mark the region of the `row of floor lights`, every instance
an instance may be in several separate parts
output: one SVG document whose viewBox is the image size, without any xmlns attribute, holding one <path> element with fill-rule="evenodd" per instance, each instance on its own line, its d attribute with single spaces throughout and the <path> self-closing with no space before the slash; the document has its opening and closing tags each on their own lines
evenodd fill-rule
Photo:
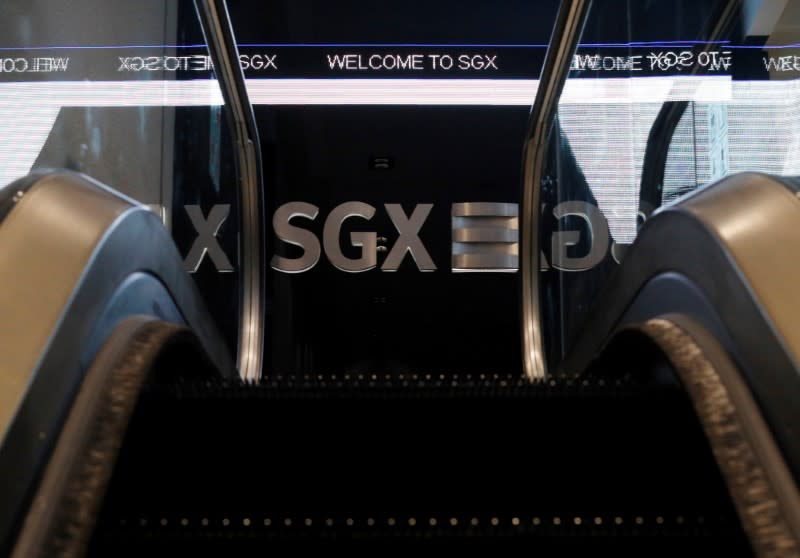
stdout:
<svg viewBox="0 0 800 558">
<path fill-rule="evenodd" d="M 534 517 L 530 520 L 532 525 L 537 526 L 547 523 L 539 517 Z M 549 519 L 552 525 L 560 526 L 563 522 L 561 517 L 556 516 Z M 584 518 L 577 516 L 572 519 L 572 523 L 577 526 L 584 525 Z M 604 525 L 603 517 L 595 516 L 591 521 L 596 526 Z M 642 525 L 646 522 L 644 516 L 636 516 L 632 521 L 637 525 Z M 519 517 L 513 517 L 510 521 L 511 525 L 517 527 L 523 525 Z M 415 527 L 418 523 L 416 517 L 408 517 L 407 526 Z M 460 522 L 458 518 L 452 516 L 448 522 L 450 526 L 457 527 Z M 501 522 L 499 518 L 493 516 L 488 522 L 493 526 L 499 526 Z M 428 525 L 435 528 L 439 523 L 438 518 L 428 518 Z M 656 516 L 653 521 L 659 525 L 663 525 L 666 521 L 663 516 Z M 616 525 L 623 525 L 624 519 L 620 516 L 615 516 L 612 521 Z M 468 524 L 472 526 L 479 526 L 480 520 L 476 517 L 472 517 Z M 387 526 L 397 526 L 397 520 L 391 517 L 386 520 Z M 242 525 L 248 527 L 253 524 L 251 518 L 242 518 Z M 355 526 L 356 522 L 353 518 L 347 518 L 344 523 L 349 527 Z M 372 527 L 377 523 L 373 517 L 365 520 L 367 526 Z M 313 524 L 312 518 L 306 518 L 302 524 L 310 528 Z M 293 523 L 292 518 L 285 518 L 282 523 L 289 528 Z M 674 522 L 678 524 L 684 524 L 686 519 L 682 516 L 677 516 Z M 269 527 L 274 523 L 270 517 L 263 520 L 263 525 Z M 168 518 L 161 518 L 159 522 L 160 526 L 169 526 Z M 190 522 L 188 518 L 182 518 L 179 522 L 181 526 L 188 526 Z M 200 524 L 205 527 L 211 524 L 208 518 L 200 519 Z M 324 520 L 325 526 L 332 527 L 335 521 L 331 518 Z M 223 526 L 230 526 L 232 521 L 228 518 L 223 518 L 221 522 Z M 148 523 L 146 518 L 139 519 L 139 525 L 145 527 Z M 704 517 L 697 517 L 697 524 L 704 524 Z M 126 524 L 126 520 L 120 520 L 122 525 Z"/>
</svg>

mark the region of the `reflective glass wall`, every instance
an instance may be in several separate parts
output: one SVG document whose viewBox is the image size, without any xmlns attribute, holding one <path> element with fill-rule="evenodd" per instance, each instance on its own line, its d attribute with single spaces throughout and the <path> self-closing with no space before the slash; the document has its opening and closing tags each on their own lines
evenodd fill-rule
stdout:
<svg viewBox="0 0 800 558">
<path fill-rule="evenodd" d="M 544 330 L 548 360 L 553 371 L 580 334 L 582 326 L 603 295 L 603 286 L 610 281 L 647 218 L 660 207 L 729 174 L 752 170 L 783 176 L 796 176 L 797 128 L 794 121 L 799 98 L 797 86 L 800 3 L 791 1 L 699 2 L 638 2 L 615 0 L 594 1 L 562 95 L 549 145 L 550 156 L 542 187 L 542 267 L 541 274 Z M 681 246 L 664 246 L 666 250 L 681 250 Z"/>
<path fill-rule="evenodd" d="M 231 3 L 230 9 L 248 89 L 258 123 L 265 171 L 267 292 L 267 373 L 520 373 L 519 214 L 522 144 L 558 2 L 360 2 L 348 3 L 268 1 Z M 542 295 L 548 359 L 557 367 L 643 223 L 658 207 L 729 173 L 752 169 L 787 176 L 795 175 L 798 7 L 795 1 L 595 1 L 560 103 L 542 195 Z M 36 168 L 63 167 L 89 174 L 155 209 L 164 219 L 234 351 L 237 337 L 240 228 L 231 143 L 220 94 L 192 2 L 40 2 L 5 2 L 0 9 L 0 182 L 4 185 Z"/>
<path fill-rule="evenodd" d="M 520 373 L 518 261 L 518 205 L 522 141 L 558 2 L 358 2 L 274 1 L 229 3 L 248 89 L 261 136 L 267 218 L 262 231 L 267 259 L 266 373 Z M 234 350 L 236 346 L 240 235 L 231 146 L 219 94 L 192 2 L 81 2 L 6 2 L 1 8 L 0 112 L 4 134 L 0 139 L 0 182 L 4 185 L 34 168 L 64 167 L 88 174 L 160 212 Z"/>
<path fill-rule="evenodd" d="M 32 171 L 44 169 L 66 169 L 85 174 L 146 205 L 161 217 L 186 259 L 186 269 L 194 275 L 216 320 L 225 333 L 231 352 L 235 353 L 238 328 L 238 209 L 231 140 L 212 63 L 192 1 L 113 1 L 80 0 L 68 3 L 46 0 L 4 2 L 0 7 L 0 190 Z M 195 246 L 201 231 L 210 226 L 214 230 L 219 250 L 204 241 Z"/>
<path fill-rule="evenodd" d="M 518 210 L 522 146 L 530 108 L 555 17 L 558 2 L 403 1 L 339 3 L 289 0 L 264 2 L 231 2 L 231 15 L 258 123 L 264 159 L 267 224 L 269 369 L 278 374 L 406 375 L 409 381 L 431 374 L 520 374 L 518 255 Z"/>
</svg>

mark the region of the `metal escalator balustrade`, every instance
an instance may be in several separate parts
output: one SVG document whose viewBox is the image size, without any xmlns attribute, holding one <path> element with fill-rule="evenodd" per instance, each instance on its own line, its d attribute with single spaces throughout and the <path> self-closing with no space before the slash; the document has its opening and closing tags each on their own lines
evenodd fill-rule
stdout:
<svg viewBox="0 0 800 558">
<path fill-rule="evenodd" d="M 142 388 L 148 382 L 174 381 L 178 368 L 191 369 L 191 373 L 182 372 L 182 377 L 209 380 L 219 375 L 196 338 L 186 327 L 139 315 L 126 318 L 113 329 L 86 373 L 79 391 L 58 435 L 53 451 L 42 474 L 17 536 L 12 556 L 81 555 L 85 554 L 125 430 Z"/>
<path fill-rule="evenodd" d="M 800 214 L 800 199 L 780 181 L 767 176 L 752 173 L 732 176 L 692 194 L 676 205 L 662 209 L 644 226 L 620 267 L 609 277 L 602 300 L 587 315 L 583 333 L 562 363 L 559 372 L 570 374 L 583 370 L 617 329 L 668 314 L 679 314 L 696 321 L 715 336 L 741 369 L 763 410 L 770 418 L 771 428 L 792 461 L 796 459 L 798 438 L 794 431 L 794 395 L 798 389 L 796 303 L 791 286 L 800 272 L 793 259 L 782 257 L 775 245 L 793 246 L 800 242 L 796 224 Z M 664 245 L 678 245 L 681 250 L 663 250 Z M 794 461 L 794 472 L 800 470 Z"/>
<path fill-rule="evenodd" d="M 0 545 L 7 547 L 22 508 L 27 504 L 74 397 L 81 389 L 84 375 L 106 339 L 120 322 L 133 315 L 146 315 L 193 328 L 221 375 L 234 375 L 229 353 L 192 280 L 182 269 L 182 261 L 159 219 L 146 208 L 96 182 L 72 172 L 41 173 L 27 180 L 29 186 L 0 224 L 0 309 L 13 321 L 6 321 L 0 339 L 0 399 L 0 467 L 9 472 L 1 477 L 3 497 L 0 501 Z"/>
</svg>

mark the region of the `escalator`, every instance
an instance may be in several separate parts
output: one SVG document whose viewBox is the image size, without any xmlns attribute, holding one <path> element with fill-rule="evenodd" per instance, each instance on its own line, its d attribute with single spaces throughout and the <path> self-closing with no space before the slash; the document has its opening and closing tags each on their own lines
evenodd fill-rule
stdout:
<svg viewBox="0 0 800 558">
<path fill-rule="evenodd" d="M 233 144 L 236 197 L 220 188 L 199 192 L 200 201 L 228 202 L 226 212 L 187 214 L 198 227 L 198 249 L 183 250 L 180 225 L 87 176 L 69 170 L 38 170 L 0 191 L 0 308 L 9 312 L 0 335 L 0 554 L 14 556 L 249 555 L 319 546 L 374 551 L 425 547 L 554 553 L 674 556 L 678 552 L 747 556 L 796 556 L 800 550 L 800 436 L 795 394 L 800 392 L 800 301 L 793 292 L 800 270 L 791 254 L 800 246 L 800 195 L 790 173 L 727 172 L 674 202 L 652 192 L 672 188 L 672 137 L 695 100 L 654 113 L 641 175 L 635 194 L 619 204 L 635 204 L 632 220 L 613 213 L 614 198 L 596 184 L 595 162 L 586 160 L 570 103 L 581 77 L 577 53 L 596 44 L 608 6 L 565 0 L 559 5 L 527 131 L 519 211 L 519 289 L 513 296 L 521 310 L 522 340 L 507 340 L 494 368 L 485 358 L 506 334 L 504 314 L 484 346 L 442 353 L 427 362 L 425 350 L 396 350 L 414 338 L 454 347 L 446 325 L 429 318 L 394 344 L 386 341 L 419 315 L 413 301 L 404 309 L 366 279 L 348 286 L 336 273 L 357 260 L 352 251 L 331 257 L 327 231 L 316 244 L 334 265 L 291 282 L 275 266 L 266 277 L 263 198 L 259 132 L 224 2 L 196 2 L 230 126 L 218 136 Z M 462 202 L 452 205 L 453 266 L 492 264 L 478 275 L 495 274 L 517 257 L 499 229 L 518 216 L 511 204 Z M 386 204 L 387 213 L 408 248 L 401 256 L 423 268 L 420 212 Z M 384 310 L 353 306 L 349 317 L 301 301 L 329 277 L 330 298 L 366 291 Z M 313 251 L 315 228 L 300 239 L 275 225 L 276 237 L 304 250 L 275 255 L 296 263 Z M 743 30 L 735 25 L 711 25 L 698 15 L 700 36 L 711 37 L 695 55 Z M 210 262 L 219 267 L 231 242 L 248 265 L 224 278 L 208 275 Z M 427 285 L 450 308 L 470 289 L 451 280 Z M 357 228 L 350 236 L 362 259 L 393 250 L 369 243 L 369 233 Z M 474 280 L 475 310 L 491 330 L 481 302 L 503 279 Z M 328 341 L 316 352 L 305 345 L 332 323 L 331 339 L 345 342 L 337 355 Z M 737 2 L 709 2 L 707 17 L 717 22 L 742 6 Z M 368 203 L 342 209 L 334 241 L 347 237 L 340 225 Z M 219 235 L 228 211 L 240 230 L 237 238 Z M 664 206 L 635 222 L 643 201 Z M 291 215 L 315 220 L 319 208 L 306 206 Z M 587 201 L 609 214 L 602 229 Z M 465 244 L 490 242 L 491 258 Z M 366 315 L 373 319 L 364 330 L 345 328 Z M 220 125 L 214 108 L 198 128 Z M 288 306 L 297 309 L 290 322 L 279 319 Z M 521 363 L 505 353 L 522 345 Z M 302 322 L 315 309 L 320 325 Z M 177 250 L 163 221 L 171 222 Z"/>
<path fill-rule="evenodd" d="M 791 521 L 793 509 L 792 406 L 784 407 L 769 381 L 777 378 L 788 395 L 794 375 L 773 353 L 767 372 L 747 378 L 710 330 L 678 313 L 625 326 L 581 374 L 563 374 L 532 382 L 510 375 L 363 374 L 276 376 L 251 384 L 221 373 L 193 333 L 135 310 L 118 320 L 71 398 L 56 397 L 68 410 L 64 418 L 44 413 L 32 391 L 15 417 L 2 454 L 13 474 L 5 477 L 9 494 L 28 491 L 29 505 L 4 498 L 6 524 L 18 528 L 15 555 L 136 555 L 180 551 L 233 553 L 323 541 L 375 545 L 409 543 L 485 545 L 486 550 L 523 542 L 543 551 L 589 552 L 604 548 L 625 554 L 669 554 L 706 548 L 737 555 L 749 553 L 748 536 L 758 553 L 794 547 Z M 41 430 L 57 440 L 45 460 L 25 446 L 34 419 Z M 38 372 L 52 398 L 56 377 L 67 378 L 62 370 Z M 662 293 L 682 294 L 661 277 Z M 753 394 L 770 398 L 761 411 Z"/>
</svg>

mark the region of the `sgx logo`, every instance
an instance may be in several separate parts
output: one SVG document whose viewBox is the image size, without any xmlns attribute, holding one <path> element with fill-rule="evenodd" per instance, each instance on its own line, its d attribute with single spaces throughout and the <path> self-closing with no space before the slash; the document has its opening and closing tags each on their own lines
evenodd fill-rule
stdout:
<svg viewBox="0 0 800 558">
<path fill-rule="evenodd" d="M 351 245 L 361 250 L 357 259 L 345 256 L 340 245 L 340 232 L 346 220 L 351 219 L 371 220 L 376 212 L 376 208 L 366 203 L 354 201 L 336 206 L 328 215 L 323 226 L 322 242 L 309 230 L 301 227 L 298 222 L 302 219 L 313 221 L 318 217 L 319 207 L 303 202 L 290 202 L 280 207 L 273 216 L 273 230 L 279 240 L 302 248 L 304 254 L 296 259 L 274 255 L 271 261 L 271 268 L 286 273 L 302 273 L 312 268 L 319 262 L 323 249 L 330 263 L 342 271 L 356 273 L 377 268 L 378 237 L 376 232 L 351 232 L 349 236 Z M 458 203 L 452 205 L 453 227 L 453 271 L 515 271 L 517 267 L 518 249 L 518 221 L 516 204 L 490 203 Z M 406 255 L 410 256 L 420 271 L 429 272 L 438 269 L 419 236 L 420 230 L 433 209 L 433 204 L 417 204 L 408 216 L 400 204 L 386 203 L 384 208 L 399 235 L 380 267 L 383 272 L 396 272 Z"/>
<path fill-rule="evenodd" d="M 285 273 L 303 273 L 315 267 L 324 253 L 330 263 L 339 270 L 351 273 L 365 272 L 377 268 L 379 251 L 389 251 L 379 268 L 385 272 L 397 271 L 405 257 L 409 256 L 421 272 L 438 270 L 420 236 L 420 232 L 434 205 L 429 203 L 417 204 L 408 215 L 400 204 L 386 203 L 383 207 L 399 235 L 390 249 L 379 245 L 377 232 L 355 231 L 349 233 L 349 244 L 358 250 L 358 257 L 347 257 L 340 242 L 342 227 L 350 219 L 371 220 L 377 212 L 376 207 L 360 201 L 346 202 L 336 206 L 328 214 L 324 222 L 321 242 L 314 232 L 301 226 L 319 218 L 320 208 L 307 202 L 293 201 L 280 206 L 273 215 L 272 226 L 276 240 L 300 248 L 301 254 L 291 258 L 274 253 L 270 262 L 271 269 Z M 452 234 L 451 265 L 452 272 L 516 272 L 518 268 L 519 248 L 519 226 L 518 205 L 514 203 L 467 202 L 452 204 L 450 209 Z M 552 267 L 564 271 L 583 271 L 593 267 L 603 260 L 609 248 L 609 228 L 604 216 L 596 206 L 583 202 L 572 201 L 559 204 L 552 211 L 558 220 L 572 215 L 585 221 L 589 244 L 588 252 L 578 256 L 568 253 L 568 248 L 577 245 L 581 238 L 581 231 L 560 231 L 552 233 L 551 244 Z M 185 206 L 186 211 L 198 235 L 184 261 L 188 272 L 196 272 L 207 253 L 219 272 L 233 271 L 234 267 L 220 246 L 216 237 L 229 214 L 229 205 L 216 205 L 205 219 L 199 206 Z M 542 253 L 542 270 L 549 269 L 550 265 Z"/>
</svg>

